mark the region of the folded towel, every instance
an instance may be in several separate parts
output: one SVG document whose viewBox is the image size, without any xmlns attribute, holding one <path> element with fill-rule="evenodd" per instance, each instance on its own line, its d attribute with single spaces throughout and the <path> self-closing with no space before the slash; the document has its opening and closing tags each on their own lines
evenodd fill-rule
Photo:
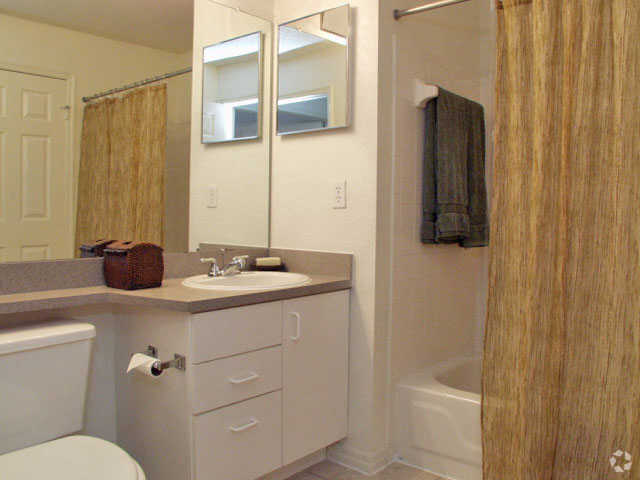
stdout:
<svg viewBox="0 0 640 480">
<path fill-rule="evenodd" d="M 488 242 L 488 228 L 485 177 L 485 134 L 484 111 L 481 105 L 440 88 L 438 97 L 428 102 L 425 111 L 425 142 L 423 184 L 423 218 L 421 236 L 423 243 L 458 243 L 464 247 L 486 246 Z"/>
</svg>

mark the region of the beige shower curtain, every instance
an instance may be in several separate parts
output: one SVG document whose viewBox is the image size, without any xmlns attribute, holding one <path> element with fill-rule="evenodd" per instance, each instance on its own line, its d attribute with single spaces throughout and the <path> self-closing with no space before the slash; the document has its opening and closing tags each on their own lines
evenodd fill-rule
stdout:
<svg viewBox="0 0 640 480">
<path fill-rule="evenodd" d="M 504 0 L 498 15 L 498 49 L 496 150 L 492 212 L 490 294 L 486 331 L 483 382 L 483 480 L 575 480 L 640 479 L 640 0 Z"/>
<path fill-rule="evenodd" d="M 163 245 L 164 193 L 164 172 L 166 141 L 167 103 L 166 84 L 138 89 L 120 98 L 109 98 L 86 106 L 84 112 L 77 204 L 76 246 L 107 237 L 111 239 L 147 241 Z"/>
</svg>

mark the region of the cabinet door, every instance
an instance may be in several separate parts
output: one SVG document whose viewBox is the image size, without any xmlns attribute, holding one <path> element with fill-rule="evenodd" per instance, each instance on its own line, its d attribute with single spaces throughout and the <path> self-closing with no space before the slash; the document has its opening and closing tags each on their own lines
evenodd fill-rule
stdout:
<svg viewBox="0 0 640 480">
<path fill-rule="evenodd" d="M 347 433 L 348 330 L 349 318 L 349 291 L 344 291 L 284 301 L 283 320 L 283 458 L 285 465 L 292 462 L 345 437 Z"/>
</svg>

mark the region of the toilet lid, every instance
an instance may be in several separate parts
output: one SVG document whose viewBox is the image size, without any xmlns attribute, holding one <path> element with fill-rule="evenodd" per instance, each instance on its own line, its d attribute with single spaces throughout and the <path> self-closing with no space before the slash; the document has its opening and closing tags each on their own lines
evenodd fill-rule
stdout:
<svg viewBox="0 0 640 480">
<path fill-rule="evenodd" d="M 26 480 L 35 479 L 62 480 L 144 480 L 144 476 L 139 478 L 136 462 L 127 453 L 117 446 L 107 441 L 92 437 L 76 435 L 59 439 L 5 454 L 0 456 L 0 469 L 2 480 Z"/>
</svg>

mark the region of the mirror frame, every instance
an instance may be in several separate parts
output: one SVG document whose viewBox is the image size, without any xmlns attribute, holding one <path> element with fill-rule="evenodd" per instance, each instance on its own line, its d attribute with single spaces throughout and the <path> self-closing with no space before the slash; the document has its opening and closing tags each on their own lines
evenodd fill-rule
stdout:
<svg viewBox="0 0 640 480">
<path fill-rule="evenodd" d="M 277 136 L 287 136 L 315 132 L 332 131 L 351 127 L 352 120 L 352 90 L 351 75 L 352 38 L 353 30 L 352 25 L 351 8 L 349 3 L 345 3 L 337 6 L 287 21 L 277 25 L 277 50 L 273 52 L 276 60 L 277 85 L 273 85 L 277 89 L 275 97 L 275 132 Z M 346 38 L 347 43 L 345 55 L 346 67 L 346 120 L 344 125 L 321 128 L 316 128 L 287 132 L 280 132 L 279 128 L 278 111 L 278 103 L 280 99 L 280 56 L 279 52 L 280 46 L 280 28 L 295 22 L 318 15 L 321 15 L 328 11 L 343 7 L 347 7 L 348 34 Z"/>
<path fill-rule="evenodd" d="M 258 65 L 258 90 L 257 94 L 258 100 L 258 110 L 257 114 L 258 120 L 256 136 L 244 137 L 225 140 L 213 141 L 204 141 L 204 122 L 202 117 L 200 121 L 201 125 L 201 133 L 200 137 L 202 145 L 209 145 L 226 144 L 236 142 L 256 141 L 262 138 L 262 134 L 263 120 L 262 122 L 264 95 L 264 64 L 264 39 L 265 35 L 263 31 L 258 30 L 219 42 L 204 46 L 202 49 L 202 63 L 203 67 L 202 74 L 202 101 L 201 108 L 204 113 L 204 93 L 205 89 L 204 72 L 204 55 L 206 49 L 214 46 L 219 45 L 253 35 L 259 34 Z"/>
</svg>

